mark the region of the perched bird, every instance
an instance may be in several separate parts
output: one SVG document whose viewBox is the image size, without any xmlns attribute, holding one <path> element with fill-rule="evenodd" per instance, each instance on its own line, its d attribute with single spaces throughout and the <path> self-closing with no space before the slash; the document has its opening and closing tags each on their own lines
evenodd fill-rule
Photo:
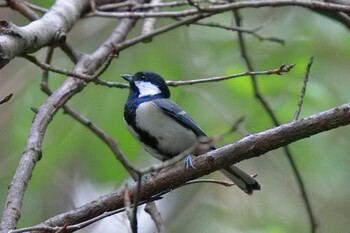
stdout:
<svg viewBox="0 0 350 233">
<path fill-rule="evenodd" d="M 152 72 L 139 72 L 134 75 L 124 74 L 120 76 L 130 83 L 129 95 L 124 107 L 124 119 L 127 127 L 133 136 L 142 144 L 146 151 L 158 159 L 163 161 L 171 158 L 183 152 L 195 144 L 200 137 L 207 137 L 204 132 L 188 114 L 170 99 L 170 91 L 164 79 L 159 75 Z M 247 194 L 252 194 L 254 190 L 260 190 L 260 185 L 256 180 L 235 166 L 231 165 L 221 170 L 222 172 Z M 193 154 L 198 155 L 207 151 L 200 153 L 196 150 Z M 216 148 L 212 147 L 206 151 Z"/>
</svg>

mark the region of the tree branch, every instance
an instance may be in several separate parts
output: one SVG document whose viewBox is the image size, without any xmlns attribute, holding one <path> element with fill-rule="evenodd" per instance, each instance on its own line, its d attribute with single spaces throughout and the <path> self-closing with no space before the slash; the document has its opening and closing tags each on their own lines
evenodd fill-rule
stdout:
<svg viewBox="0 0 350 233">
<path fill-rule="evenodd" d="M 225 146 L 193 159 L 196 169 L 186 170 L 182 163 L 170 168 L 162 171 L 150 177 L 144 177 L 141 184 L 140 201 L 150 198 L 167 190 L 173 189 L 186 182 L 210 173 L 225 167 L 229 164 L 233 164 L 246 159 L 257 157 L 270 151 L 287 145 L 291 143 L 331 129 L 350 124 L 350 103 L 337 107 L 311 116 L 300 120 L 291 122 L 259 133 L 252 134 L 234 143 Z M 123 193 L 123 189 L 119 189 L 115 192 L 101 197 L 85 205 L 70 211 L 53 217 L 40 224 L 42 226 L 62 226 L 65 224 L 70 225 L 79 223 L 102 214 L 105 212 L 124 207 Z M 134 196 L 137 189 L 137 182 L 133 182 L 128 186 L 131 198 Z"/>
<path fill-rule="evenodd" d="M 311 232 L 314 233 L 316 228 L 316 222 L 307 193 L 306 192 L 303 180 L 295 162 L 292 155 L 291 151 L 288 146 L 284 146 L 283 151 L 292 169 L 293 174 L 296 179 L 298 186 L 301 192 L 301 196 L 305 206 L 310 222 Z M 273 122 L 275 126 L 279 126 L 280 123 L 276 115 L 271 107 L 264 97 L 261 93 L 258 85 L 258 81 L 255 74 L 252 74 L 251 77 L 254 94 L 255 98 L 257 99 Z M 254 69 L 252 62 L 247 51 L 246 44 L 244 37 L 242 33 L 238 31 L 238 36 L 241 53 L 241 55 L 245 62 L 248 70 L 253 71 Z M 238 11 L 234 11 L 234 19 L 237 26 L 242 26 L 241 18 Z"/>
<path fill-rule="evenodd" d="M 5 20 L 0 20 L 0 69 L 4 66 L 13 58 L 21 54 L 34 52 L 43 47 L 54 44 L 60 43 L 66 40 L 65 33 L 69 31 L 80 17 L 85 8 L 88 6 L 88 1 L 81 0 L 72 2 L 63 0 L 57 0 L 50 10 L 41 18 L 23 27 L 19 27 Z"/>
<path fill-rule="evenodd" d="M 333 11 L 350 12 L 350 6 L 323 2 L 315 0 L 265 0 L 263 1 L 257 0 L 253 1 L 243 1 L 235 2 L 219 5 L 204 6 L 196 9 L 190 9 L 175 11 L 149 12 L 110 12 L 96 11 L 93 13 L 87 15 L 90 16 L 109 17 L 114 18 L 136 18 L 159 17 L 183 17 L 205 13 L 221 13 L 227 11 L 248 8 L 275 7 L 292 6 L 296 6 L 303 7 L 316 10 Z"/>
</svg>

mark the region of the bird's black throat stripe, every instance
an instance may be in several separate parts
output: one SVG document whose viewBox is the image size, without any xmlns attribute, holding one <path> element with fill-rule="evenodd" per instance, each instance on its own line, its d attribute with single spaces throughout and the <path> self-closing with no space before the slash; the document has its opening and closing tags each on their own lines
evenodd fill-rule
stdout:
<svg viewBox="0 0 350 233">
<path fill-rule="evenodd" d="M 158 147 L 159 143 L 157 139 L 149 134 L 148 132 L 141 129 L 137 126 L 136 119 L 136 111 L 138 104 L 132 103 L 134 104 L 130 103 L 125 105 L 124 114 L 124 118 L 128 125 L 133 128 L 133 129 L 138 135 L 138 140 L 141 142 L 157 151 L 160 155 L 164 156 L 164 160 L 166 160 L 176 156 L 165 152 L 163 151 Z"/>
</svg>

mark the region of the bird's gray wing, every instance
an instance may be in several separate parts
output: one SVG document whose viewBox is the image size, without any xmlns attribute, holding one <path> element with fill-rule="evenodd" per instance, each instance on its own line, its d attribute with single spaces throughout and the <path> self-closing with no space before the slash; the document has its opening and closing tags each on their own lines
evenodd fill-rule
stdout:
<svg viewBox="0 0 350 233">
<path fill-rule="evenodd" d="M 193 119 L 182 109 L 175 103 L 172 101 L 168 99 L 157 99 L 152 102 L 158 107 L 165 113 L 173 119 L 180 124 L 193 131 L 198 137 L 202 136 L 206 136 L 205 132 L 201 129 Z"/>
<path fill-rule="evenodd" d="M 196 123 L 186 112 L 173 102 L 168 99 L 157 99 L 152 102 L 157 106 L 165 113 L 177 122 L 182 125 L 190 129 L 198 136 L 207 136 L 204 132 Z M 246 193 L 250 195 L 252 194 L 254 190 L 260 190 L 260 185 L 255 179 L 244 172 L 237 167 L 232 165 L 220 170 L 240 188 Z M 215 149 L 213 146 L 211 149 Z"/>
</svg>

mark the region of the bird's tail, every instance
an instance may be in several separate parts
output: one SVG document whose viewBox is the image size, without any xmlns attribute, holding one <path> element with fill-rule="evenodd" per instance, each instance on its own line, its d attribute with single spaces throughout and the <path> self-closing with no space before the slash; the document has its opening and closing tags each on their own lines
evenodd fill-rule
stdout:
<svg viewBox="0 0 350 233">
<path fill-rule="evenodd" d="M 220 171 L 227 177 L 232 181 L 241 189 L 250 196 L 252 194 L 254 190 L 260 190 L 261 187 L 259 183 L 252 177 L 237 167 L 233 165 L 230 166 L 225 168 L 221 170 Z"/>
</svg>

